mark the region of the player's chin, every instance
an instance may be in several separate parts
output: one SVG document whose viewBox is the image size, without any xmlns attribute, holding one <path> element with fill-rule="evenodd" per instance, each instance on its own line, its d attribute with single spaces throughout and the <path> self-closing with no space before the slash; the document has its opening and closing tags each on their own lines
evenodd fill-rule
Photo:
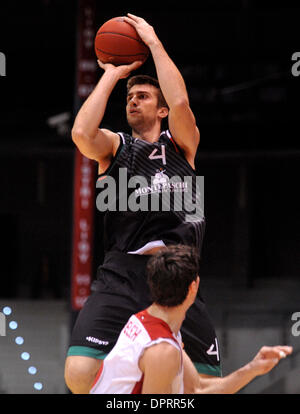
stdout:
<svg viewBox="0 0 300 414">
<path fill-rule="evenodd" d="M 138 127 L 143 124 L 143 120 L 141 119 L 140 114 L 136 113 L 131 113 L 127 114 L 127 121 L 129 125 L 132 129 L 136 129 Z"/>
</svg>

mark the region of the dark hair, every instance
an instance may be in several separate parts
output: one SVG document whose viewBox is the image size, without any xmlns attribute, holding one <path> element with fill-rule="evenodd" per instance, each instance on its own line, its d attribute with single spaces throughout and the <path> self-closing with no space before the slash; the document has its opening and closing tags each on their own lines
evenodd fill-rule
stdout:
<svg viewBox="0 0 300 414">
<path fill-rule="evenodd" d="M 197 279 L 199 267 L 199 254 L 195 248 L 185 245 L 175 245 L 162 250 L 152 256 L 149 260 L 147 266 L 147 279 L 152 297 L 152 300 L 159 305 L 168 307 L 177 306 L 183 303 L 187 295 L 190 284 Z"/>
<path fill-rule="evenodd" d="M 153 86 L 157 89 L 158 93 L 157 95 L 158 99 L 158 107 L 167 107 L 168 109 L 168 105 L 162 93 L 158 80 L 150 76 L 146 75 L 137 75 L 128 79 L 127 84 L 127 94 L 128 94 L 130 90 L 134 85 L 138 85 L 149 84 Z"/>
</svg>

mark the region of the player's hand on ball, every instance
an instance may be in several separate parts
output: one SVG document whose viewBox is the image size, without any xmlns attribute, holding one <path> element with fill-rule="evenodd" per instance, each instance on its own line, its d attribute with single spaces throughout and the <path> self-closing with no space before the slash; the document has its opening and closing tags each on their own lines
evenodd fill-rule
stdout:
<svg viewBox="0 0 300 414">
<path fill-rule="evenodd" d="M 147 46 L 149 46 L 154 42 L 158 40 L 157 36 L 152 26 L 145 21 L 144 19 L 129 13 L 124 18 L 125 21 L 133 26 L 136 30 L 140 37 Z"/>
<path fill-rule="evenodd" d="M 293 348 L 289 346 L 275 346 L 273 347 L 263 346 L 253 360 L 250 363 L 250 367 L 256 371 L 256 375 L 263 375 L 267 373 L 276 366 L 280 359 L 284 358 L 292 353 Z"/>
<path fill-rule="evenodd" d="M 110 70 L 115 71 L 118 75 L 120 80 L 128 77 L 132 71 L 136 70 L 137 68 L 141 66 L 143 62 L 141 61 L 136 61 L 130 64 L 126 65 L 122 65 L 116 66 L 110 63 L 105 63 L 101 62 L 99 59 L 97 60 L 99 67 L 100 67 L 105 71 Z"/>
</svg>

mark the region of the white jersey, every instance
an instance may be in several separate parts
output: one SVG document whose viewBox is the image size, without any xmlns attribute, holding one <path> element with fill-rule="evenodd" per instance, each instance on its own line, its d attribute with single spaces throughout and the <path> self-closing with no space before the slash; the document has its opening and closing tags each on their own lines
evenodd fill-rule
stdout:
<svg viewBox="0 0 300 414">
<path fill-rule="evenodd" d="M 181 365 L 179 371 L 172 384 L 172 393 L 177 394 L 183 393 L 183 375 L 182 352 L 182 343 L 180 331 L 176 336 L 171 330 L 167 323 L 160 319 L 152 316 L 145 310 L 135 315 L 131 316 L 119 336 L 117 343 L 104 360 L 93 385 L 90 391 L 91 394 L 140 394 L 142 389 L 143 381 L 143 373 L 139 367 L 139 360 L 146 348 L 162 342 L 167 342 L 179 350 L 181 354 Z"/>
</svg>

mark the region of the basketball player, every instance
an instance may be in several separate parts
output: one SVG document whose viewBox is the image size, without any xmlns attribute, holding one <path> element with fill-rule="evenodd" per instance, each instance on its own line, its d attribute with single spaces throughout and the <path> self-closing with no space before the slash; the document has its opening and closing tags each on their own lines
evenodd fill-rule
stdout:
<svg viewBox="0 0 300 414">
<path fill-rule="evenodd" d="M 195 164 L 195 157 L 200 138 L 194 115 L 190 107 L 185 83 L 178 69 L 168 55 L 153 28 L 142 18 L 129 14 L 123 19 L 133 26 L 150 49 L 156 69 L 158 80 L 145 76 L 136 76 L 128 80 L 126 112 L 131 134 L 117 133 L 107 129 L 99 128 L 104 115 L 109 97 L 118 81 L 128 77 L 131 72 L 140 66 L 141 62 L 118 66 L 98 62 L 104 72 L 94 90 L 84 103 L 78 113 L 72 131 L 72 139 L 84 156 L 99 162 L 97 187 L 101 187 L 101 181 L 108 175 L 118 183 L 120 171 L 126 169 L 128 179 L 143 175 L 151 187 L 151 177 L 166 184 L 169 177 L 192 177 L 192 185 L 188 190 L 192 195 L 192 202 L 197 198 Z M 130 209 L 104 212 L 104 245 L 105 255 L 103 264 L 98 268 L 96 281 L 92 284 L 92 292 L 79 314 L 73 330 L 65 368 L 65 380 L 72 393 L 88 393 L 103 359 L 114 346 L 121 331 L 130 316 L 148 307 L 151 303 L 145 272 L 147 262 L 153 253 L 172 244 L 182 244 L 195 246 L 200 256 L 205 224 L 203 215 L 196 213 L 191 221 L 187 220 L 186 208 L 178 209 L 173 207 L 168 210 L 162 208 L 158 211 L 134 211 Z M 188 312 L 181 330 L 186 351 L 202 377 L 221 376 L 219 349 L 215 331 L 199 291 L 196 300 Z M 168 119 L 169 130 L 160 131 L 163 119 Z M 123 193 L 118 191 L 115 198 L 121 204 Z M 175 199 L 175 193 L 171 193 L 171 186 L 166 188 Z"/>
<path fill-rule="evenodd" d="M 226 377 L 213 379 L 208 381 L 201 378 L 186 353 L 182 348 L 180 329 L 188 309 L 194 303 L 199 285 L 198 266 L 199 260 L 197 251 L 189 246 L 177 245 L 171 246 L 153 255 L 147 264 L 147 277 L 150 288 L 151 296 L 155 301 L 148 308 L 131 317 L 122 331 L 115 346 L 105 359 L 92 387 L 90 393 L 95 394 L 168 394 L 191 393 L 235 393 L 247 384 L 257 376 L 269 372 L 280 360 L 292 352 L 292 348 L 287 346 L 263 347 L 251 362 Z"/>
</svg>

